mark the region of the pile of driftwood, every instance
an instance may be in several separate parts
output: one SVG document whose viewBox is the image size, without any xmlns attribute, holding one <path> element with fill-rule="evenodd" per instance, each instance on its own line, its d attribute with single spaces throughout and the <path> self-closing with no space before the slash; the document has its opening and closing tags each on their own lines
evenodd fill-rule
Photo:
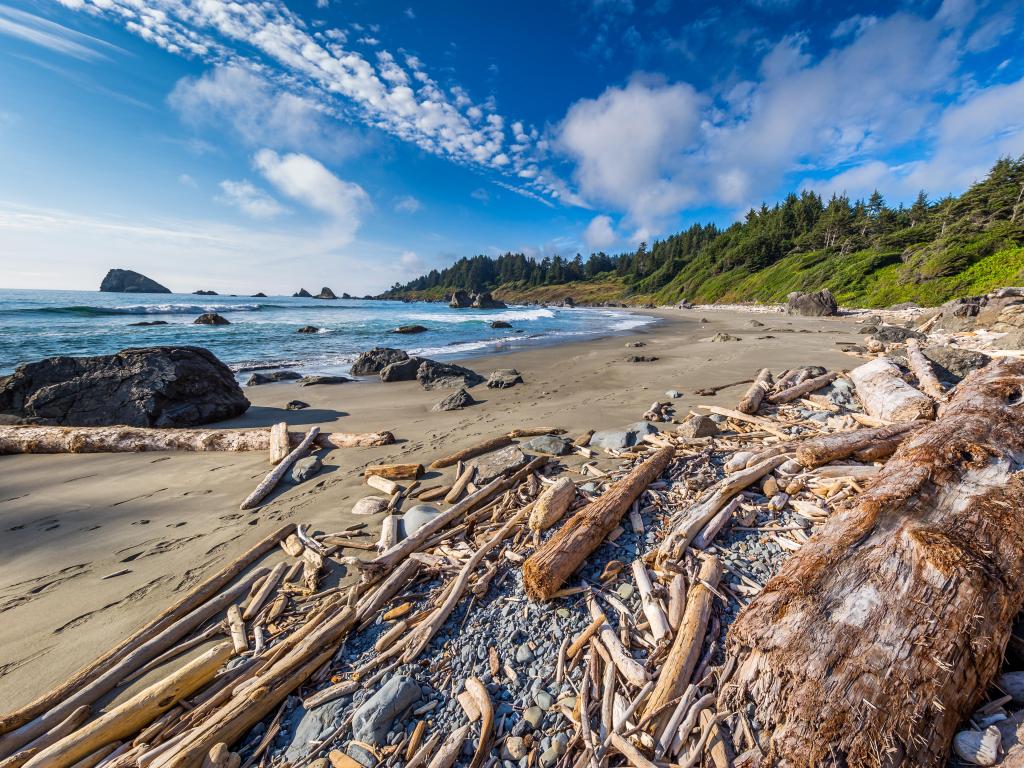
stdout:
<svg viewBox="0 0 1024 768">
<path fill-rule="evenodd" d="M 381 465 L 366 469 L 366 483 L 389 496 L 377 545 L 359 525 L 326 534 L 286 525 L 229 564 L 131 637 L 42 698 L 0 719 L 0 768 L 55 766 L 151 767 L 284 765 L 275 744 L 290 696 L 300 697 L 306 711 L 359 690 L 373 691 L 404 665 L 441 651 L 434 638 L 514 581 L 502 577 L 516 570 L 529 600 L 588 615 L 586 629 L 563 640 L 550 662 L 554 681 L 577 694 L 557 711 L 574 734 L 557 758 L 557 768 L 771 765 L 941 765 L 951 752 L 980 765 L 1014 764 L 1015 738 L 1000 732 L 1021 720 L 1004 708 L 1024 698 L 1024 680 L 1002 676 L 1006 696 L 987 700 L 1024 597 L 1024 487 L 1016 474 L 1024 455 L 1024 362 L 997 360 L 944 392 L 924 359 L 909 349 L 910 376 L 882 356 L 847 372 L 760 371 L 734 409 L 710 406 L 717 434 L 697 438 L 663 430 L 620 452 L 588 447 L 589 433 L 575 439 L 570 457 L 529 457 L 477 484 L 478 460 L 532 435 L 559 433 L 551 428 L 519 430 L 433 462 L 442 482 L 424 487 L 422 464 Z M 437 728 L 428 711 L 398 714 L 413 719 L 400 742 L 359 752 L 386 767 L 447 768 L 458 762 L 477 768 L 505 763 L 515 718 L 496 717 L 496 690 L 516 672 L 492 657 L 493 680 L 458 680 L 466 722 L 460 728 Z M 356 768 L 350 716 L 310 747 L 302 766 L 324 758 L 336 768 Z M 319 439 L 315 429 L 299 440 L 280 427 L 262 446 L 278 464 L 243 506 L 257 504 L 280 468 Z M 759 578 L 734 556 L 739 536 L 778 547 L 790 555 L 771 578 Z M 402 538 L 396 514 L 412 499 L 450 505 Z M 608 546 L 625 527 L 654 535 L 631 563 L 608 558 Z M 388 628 L 355 667 L 341 658 L 344 639 L 383 623 Z M 137 677 L 158 669 L 174 671 L 104 711 L 99 703 Z M 323 574 L 341 564 L 360 575 L 350 586 L 322 588 Z M 526 739 L 523 768 L 545 765 L 538 744 Z M 272 568 L 256 567 L 276 547 L 287 557 Z M 632 583 L 637 600 L 618 598 L 611 585 Z M 832 396 L 841 379 L 857 401 Z M 260 722 L 265 729 L 256 741 L 246 735 Z M 600 579 L 580 577 L 597 564 Z"/>
</svg>

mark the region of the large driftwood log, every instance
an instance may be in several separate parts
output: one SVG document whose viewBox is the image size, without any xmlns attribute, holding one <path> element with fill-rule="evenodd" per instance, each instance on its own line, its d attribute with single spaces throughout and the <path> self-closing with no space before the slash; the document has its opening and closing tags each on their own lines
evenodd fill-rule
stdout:
<svg viewBox="0 0 1024 768">
<path fill-rule="evenodd" d="M 788 403 L 804 395 L 822 388 L 834 381 L 838 374 L 834 372 L 829 372 L 824 375 L 809 379 L 781 391 L 769 397 L 769 401 L 774 404 Z"/>
<path fill-rule="evenodd" d="M 747 390 L 737 406 L 736 410 L 742 413 L 755 415 L 765 395 L 772 385 L 772 375 L 770 369 L 764 367 L 758 373 L 754 381 Z"/>
<path fill-rule="evenodd" d="M 233 429 L 215 430 L 142 428 L 122 426 L 102 427 L 74 427 L 15 425 L 0 427 L 0 454 L 39 454 L 135 452 L 179 450 L 192 452 L 217 451 L 232 452 L 269 451 L 271 446 L 271 429 Z M 365 433 L 336 433 L 320 433 L 316 444 L 325 448 L 369 447 L 387 445 L 395 442 L 391 432 Z M 290 446 L 298 445 L 303 438 L 303 433 L 289 432 L 288 437 Z"/>
<path fill-rule="evenodd" d="M 273 489 L 293 464 L 307 454 L 319 432 L 319 427 L 313 426 L 299 445 L 295 448 L 270 471 L 258 485 L 240 505 L 241 510 L 251 509 L 258 505 Z"/>
<path fill-rule="evenodd" d="M 915 421 L 874 428 L 856 430 L 830 434 L 804 441 L 796 448 L 796 459 L 800 464 L 809 469 L 817 467 L 839 459 L 848 457 L 879 444 L 894 440 L 902 441 L 908 434 L 924 425 L 922 421 Z"/>
<path fill-rule="evenodd" d="M 741 613 L 728 634 L 728 652 L 737 658 L 736 672 L 724 690 L 720 707 L 736 711 L 753 703 L 771 761 L 776 765 L 943 766 L 957 725 L 974 710 L 999 667 L 1014 618 L 1024 602 L 1024 481 L 1018 473 L 1024 454 L 1024 361 L 999 360 L 965 378 L 937 421 L 906 440 L 858 502 L 832 516 Z"/>
<path fill-rule="evenodd" d="M 666 468 L 674 456 L 674 446 L 659 450 L 606 490 L 602 496 L 579 511 L 525 562 L 523 568 L 526 590 L 532 599 L 547 600 L 560 588 L 562 584 L 605 538 L 612 530 L 632 503 Z"/>
<path fill-rule="evenodd" d="M 924 356 L 918 340 L 914 338 L 908 338 L 906 342 L 906 348 L 909 367 L 917 379 L 923 391 L 933 398 L 940 402 L 946 399 L 946 395 L 934 372 L 930 361 Z"/>
<path fill-rule="evenodd" d="M 438 469 L 454 465 L 460 461 L 476 457 L 511 444 L 513 440 L 508 434 L 495 437 L 461 450 L 453 454 L 436 460 L 430 464 L 430 469 Z"/>
<path fill-rule="evenodd" d="M 934 415 L 934 403 L 928 396 L 908 384 L 902 379 L 899 369 L 888 358 L 880 357 L 852 370 L 849 375 L 856 387 L 856 393 L 868 415 L 889 422 L 901 422 L 919 419 L 931 419 Z"/>
</svg>

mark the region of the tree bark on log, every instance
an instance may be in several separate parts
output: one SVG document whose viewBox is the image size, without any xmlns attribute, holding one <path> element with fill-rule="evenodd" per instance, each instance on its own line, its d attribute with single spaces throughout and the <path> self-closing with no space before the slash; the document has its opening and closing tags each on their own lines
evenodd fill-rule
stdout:
<svg viewBox="0 0 1024 768">
<path fill-rule="evenodd" d="M 807 440 L 797 446 L 796 453 L 796 460 L 806 468 L 811 469 L 839 459 L 850 457 L 863 450 L 869 449 L 878 444 L 898 438 L 900 442 L 913 431 L 923 426 L 923 422 L 917 421 L 890 425 L 888 426 L 835 433 Z"/>
<path fill-rule="evenodd" d="M 772 385 L 772 375 L 770 369 L 764 368 L 760 370 L 751 386 L 747 390 L 737 406 L 736 410 L 742 413 L 755 415 L 765 395 Z"/>
<path fill-rule="evenodd" d="M 940 403 L 946 399 L 946 395 L 936 376 L 929 360 L 924 356 L 918 340 L 914 338 L 908 338 L 906 342 L 907 355 L 909 367 L 917 379 L 923 391 Z"/>
<path fill-rule="evenodd" d="M 928 396 L 908 384 L 902 379 L 899 369 L 888 358 L 880 357 L 852 370 L 849 375 L 856 387 L 856 393 L 868 415 L 889 422 L 903 422 L 918 419 L 932 419 L 934 415 L 934 403 Z"/>
<path fill-rule="evenodd" d="M 674 457 L 674 447 L 660 449 L 609 488 L 602 496 L 576 513 L 544 544 L 523 564 L 524 580 L 528 595 L 535 600 L 547 600 L 560 588 L 562 584 L 605 538 L 617 524 L 630 505 L 665 469 Z"/>
<path fill-rule="evenodd" d="M 121 426 L 101 427 L 75 427 L 15 425 L 0 427 L 0 454 L 45 454 L 143 452 L 149 451 L 230 452 L 269 451 L 271 447 L 271 429 L 235 429 L 213 430 L 142 428 Z M 370 447 L 392 444 L 395 437 L 389 432 L 367 433 L 336 433 L 320 433 L 316 442 L 320 447 L 331 448 Z M 303 433 L 289 432 L 289 446 L 296 446 L 303 438 Z"/>
<path fill-rule="evenodd" d="M 936 421 L 906 440 L 859 501 L 834 514 L 746 607 L 728 632 L 728 653 L 737 659 L 736 671 L 721 696 L 720 707 L 738 711 L 752 702 L 756 719 L 761 722 L 770 764 L 794 766 L 943 766 L 956 728 L 980 701 L 1000 665 L 1013 620 L 1024 603 L 1024 482 L 1018 473 L 1024 453 L 1024 362 L 1002 359 L 966 377 Z"/>
</svg>

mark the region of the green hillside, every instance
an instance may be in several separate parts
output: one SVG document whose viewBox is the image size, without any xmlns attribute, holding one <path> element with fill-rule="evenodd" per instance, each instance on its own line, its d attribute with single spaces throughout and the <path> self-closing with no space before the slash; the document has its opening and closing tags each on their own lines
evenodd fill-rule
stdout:
<svg viewBox="0 0 1024 768">
<path fill-rule="evenodd" d="M 789 195 L 781 204 L 749 211 L 744 220 L 725 229 L 701 224 L 649 245 L 642 243 L 636 251 L 612 255 L 601 253 L 567 259 L 557 256 L 536 262 L 519 253 L 463 258 L 445 270 L 435 270 L 407 284 L 394 286 L 385 296 L 442 299 L 457 288 L 474 292 L 489 290 L 507 301 L 554 302 L 571 295 L 578 303 L 622 302 L 643 303 L 782 301 L 790 291 L 829 288 L 843 305 L 877 307 L 908 301 L 932 306 L 959 296 L 982 293 L 1003 285 L 1024 284 L 1024 158 L 999 160 L 984 179 L 959 196 L 930 201 L 923 191 L 911 207 L 890 207 L 877 190 L 866 202 L 836 195 L 826 202 L 812 192 Z"/>
</svg>

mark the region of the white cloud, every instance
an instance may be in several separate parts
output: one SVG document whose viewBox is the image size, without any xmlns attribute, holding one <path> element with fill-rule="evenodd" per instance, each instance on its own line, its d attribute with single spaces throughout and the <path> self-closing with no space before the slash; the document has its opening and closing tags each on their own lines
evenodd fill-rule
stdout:
<svg viewBox="0 0 1024 768">
<path fill-rule="evenodd" d="M 108 51 L 121 50 L 105 41 L 82 33 L 44 18 L 9 6 L 0 5 L 0 35 L 11 37 L 63 54 L 85 61 L 89 61 L 109 58 L 98 48 Z"/>
<path fill-rule="evenodd" d="M 474 189 L 469 195 L 474 199 L 484 204 L 488 203 L 490 199 L 490 195 L 487 190 L 482 188 Z"/>
<path fill-rule="evenodd" d="M 600 251 L 609 248 L 618 240 L 614 230 L 611 218 L 606 215 L 598 215 L 591 220 L 584 232 L 583 239 L 588 248 L 594 251 Z"/>
<path fill-rule="evenodd" d="M 407 195 L 397 199 L 394 204 L 394 208 L 397 212 L 406 213 L 416 213 L 422 209 L 422 204 L 415 196 Z"/>
<path fill-rule="evenodd" d="M 197 183 L 193 177 L 186 173 L 183 173 L 178 176 L 178 182 L 183 186 L 193 188 L 197 188 Z"/>
<path fill-rule="evenodd" d="M 840 22 L 835 28 L 832 34 L 832 39 L 842 39 L 851 36 L 855 36 L 859 35 L 878 22 L 878 17 L 871 15 L 866 16 L 860 15 L 855 15 Z"/>
<path fill-rule="evenodd" d="M 223 193 L 216 198 L 220 202 L 233 206 L 245 214 L 255 219 L 267 219 L 276 217 L 286 210 L 273 198 L 267 193 L 246 180 L 237 181 L 223 180 L 219 185 Z"/>
<path fill-rule="evenodd" d="M 357 184 L 340 179 L 332 173 L 321 163 L 307 155 L 293 153 L 282 156 L 270 149 L 261 149 L 254 157 L 254 167 L 282 193 L 330 217 L 341 234 L 349 239 L 354 235 L 361 222 L 362 215 L 370 206 L 369 195 Z"/>
<path fill-rule="evenodd" d="M 407 250 L 400 255 L 399 262 L 400 266 L 409 273 L 419 274 L 423 272 L 426 266 L 424 260 L 417 255 L 415 251 Z"/>
</svg>

